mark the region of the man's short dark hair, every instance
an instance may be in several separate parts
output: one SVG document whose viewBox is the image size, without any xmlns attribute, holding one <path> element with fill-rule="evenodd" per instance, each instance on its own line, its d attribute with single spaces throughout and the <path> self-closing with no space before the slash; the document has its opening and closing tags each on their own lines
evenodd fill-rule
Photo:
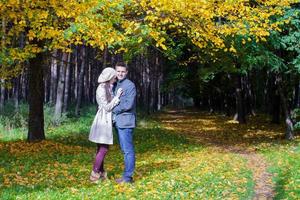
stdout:
<svg viewBox="0 0 300 200">
<path fill-rule="evenodd" d="M 125 67 L 128 72 L 128 66 L 125 62 L 119 61 L 121 62 L 117 62 L 115 66 L 116 68 L 118 66 Z"/>
</svg>

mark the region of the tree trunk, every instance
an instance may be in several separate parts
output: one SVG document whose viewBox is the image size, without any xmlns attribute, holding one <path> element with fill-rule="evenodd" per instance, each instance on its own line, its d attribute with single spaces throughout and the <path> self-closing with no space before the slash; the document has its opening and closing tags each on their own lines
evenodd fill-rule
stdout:
<svg viewBox="0 0 300 200">
<path fill-rule="evenodd" d="M 44 91 L 45 95 L 44 93 L 45 98 L 44 99 L 44 103 L 46 103 L 50 102 L 51 96 L 50 98 L 51 84 L 51 64 L 49 68 L 48 65 L 45 71 L 44 78 Z"/>
<path fill-rule="evenodd" d="M 44 93 L 43 70 L 43 53 L 38 53 L 35 58 L 30 59 L 29 64 L 28 72 L 29 80 L 29 94 L 28 98 L 29 106 L 29 111 L 28 132 L 28 141 L 33 142 L 31 141 L 36 141 L 45 139 L 44 126 L 44 114 L 43 109 Z"/>
<path fill-rule="evenodd" d="M 225 114 L 228 118 L 231 114 L 231 108 L 229 103 L 230 99 L 229 101 L 229 94 L 228 96 L 225 92 L 223 101 L 224 103 L 224 108 Z"/>
<path fill-rule="evenodd" d="M 75 65 L 72 75 L 72 86 L 74 86 L 74 89 L 70 91 L 72 91 L 72 93 L 73 101 L 75 102 L 77 101 L 78 91 L 78 86 L 79 78 L 78 80 L 79 75 L 78 77 L 79 71 L 79 52 L 80 54 L 79 49 L 79 47 L 76 47 L 75 56 L 74 61 L 75 59 Z"/>
<path fill-rule="evenodd" d="M 240 74 L 238 74 L 236 78 L 236 113 L 237 111 L 236 116 L 237 121 L 241 124 L 245 124 L 246 122 L 245 112 L 244 105 L 244 97 L 242 87 L 242 79 Z"/>
<path fill-rule="evenodd" d="M 50 103 L 54 103 L 56 99 L 57 89 L 57 75 L 58 77 L 57 70 L 58 70 L 57 63 L 57 58 L 58 54 L 56 50 L 55 50 L 52 55 L 53 55 L 51 59 L 51 76 L 50 93 Z"/>
<path fill-rule="evenodd" d="M 293 124 L 290 113 L 287 101 L 285 97 L 284 92 L 282 86 L 282 79 L 281 75 L 278 75 L 277 78 L 276 82 L 278 83 L 278 88 L 281 99 L 283 109 L 285 117 L 286 129 L 285 138 L 289 140 L 290 140 L 294 138 L 293 129 Z"/>
<path fill-rule="evenodd" d="M 64 94 L 65 79 L 66 67 L 67 58 L 68 54 L 67 53 L 63 53 L 62 55 L 62 59 L 60 67 L 59 75 L 58 80 L 57 90 L 55 107 L 54 118 L 54 123 L 57 125 L 61 124 L 60 123 L 60 119 L 62 115 L 63 98 Z"/>
<path fill-rule="evenodd" d="M 4 83 L 5 83 L 3 79 L 0 80 L 1 81 L 0 86 L 0 112 L 2 112 L 4 107 L 5 95 L 5 90 Z"/>
<path fill-rule="evenodd" d="M 138 91 L 137 94 L 137 103 L 140 105 L 144 106 L 144 94 L 145 96 L 144 91 L 145 91 L 143 85 L 144 87 L 143 78 L 144 78 L 143 73 L 143 69 L 141 55 L 134 57 L 135 70 L 136 69 L 139 71 L 137 72 L 139 77 L 140 77 L 140 81 L 136 82 L 137 90 Z"/>
<path fill-rule="evenodd" d="M 294 88 L 294 101 L 293 105 L 294 103 L 293 107 L 295 108 L 300 107 L 300 92 L 299 94 L 300 88 L 300 84 L 299 77 L 300 76 L 296 75 L 297 76 L 296 81 Z"/>
<path fill-rule="evenodd" d="M 84 84 L 84 75 L 86 63 L 85 61 L 86 57 L 86 47 L 84 46 L 82 46 L 81 51 L 81 64 L 79 76 L 78 81 L 78 92 L 76 106 L 75 112 L 76 116 L 79 116 L 80 114 L 80 108 L 82 100 L 82 96 Z"/>
<path fill-rule="evenodd" d="M 156 111 L 160 109 L 160 101 L 159 97 L 160 99 L 160 94 L 159 87 L 161 74 L 160 73 L 160 64 L 161 60 L 160 59 L 157 50 L 155 53 L 155 66 L 154 81 L 155 85 L 154 83 L 153 93 L 155 94 L 154 97 L 154 106 L 153 104 L 154 111 Z"/>
<path fill-rule="evenodd" d="M 84 96 L 83 102 L 90 102 L 90 93 L 91 95 L 90 89 L 91 75 L 90 71 L 91 73 L 91 64 L 88 62 L 86 62 L 86 65 L 88 66 L 85 67 L 86 71 L 84 73 L 84 94 L 83 98 Z M 88 55 L 85 56 L 88 57 Z"/>
<path fill-rule="evenodd" d="M 63 97 L 64 101 L 63 106 L 63 112 L 66 112 L 68 108 L 69 100 L 70 96 L 69 92 L 70 94 L 71 80 L 71 67 L 70 69 L 71 61 L 71 55 L 69 52 L 68 57 L 68 62 L 66 66 L 65 81 L 65 82 L 64 99 Z"/>
<path fill-rule="evenodd" d="M 190 74 L 186 77 L 187 79 L 187 85 L 189 89 L 189 92 L 194 101 L 194 105 L 196 108 L 200 108 L 202 105 L 202 101 L 200 93 L 200 80 L 197 75 L 198 73 L 198 67 L 197 63 L 191 63 L 189 67 L 186 69 L 190 72 L 187 74 Z"/>
<path fill-rule="evenodd" d="M 141 57 L 142 61 L 144 58 L 144 67 L 145 67 L 143 71 L 143 83 L 145 84 L 144 87 L 144 101 L 146 104 L 146 110 L 148 114 L 150 113 L 151 95 L 151 86 L 150 73 L 150 69 L 149 60 L 147 54 L 146 54 Z"/>
<path fill-rule="evenodd" d="M 29 86 L 28 81 L 28 71 L 25 69 L 29 69 L 27 68 L 29 67 L 25 68 L 24 72 L 21 76 L 21 97 L 23 100 L 27 100 L 28 98 L 28 84 Z"/>
<path fill-rule="evenodd" d="M 159 112 L 162 108 L 162 101 L 163 103 L 162 97 L 161 88 L 160 88 L 162 83 L 163 77 L 163 76 L 161 73 L 158 79 L 158 83 L 157 94 L 158 96 L 157 109 Z"/>
<path fill-rule="evenodd" d="M 249 76 L 250 75 L 247 75 L 245 81 L 245 85 L 247 96 L 246 107 L 247 105 L 247 113 L 253 116 L 257 115 L 255 113 L 253 104 L 254 100 L 254 95 L 252 91 L 252 87 L 251 83 Z"/>
<path fill-rule="evenodd" d="M 15 78 L 14 81 L 14 93 L 13 91 L 14 104 L 15 110 L 18 111 L 19 107 L 19 100 L 20 96 L 19 98 L 20 94 L 19 96 L 20 80 L 20 76 L 19 76 Z"/>
<path fill-rule="evenodd" d="M 270 105 L 270 113 L 272 117 L 271 122 L 272 123 L 276 124 L 280 124 L 280 119 L 281 103 L 281 99 L 279 90 L 278 85 L 279 83 L 276 79 L 274 74 L 270 74 L 269 87 L 269 102 L 271 102 Z"/>
</svg>

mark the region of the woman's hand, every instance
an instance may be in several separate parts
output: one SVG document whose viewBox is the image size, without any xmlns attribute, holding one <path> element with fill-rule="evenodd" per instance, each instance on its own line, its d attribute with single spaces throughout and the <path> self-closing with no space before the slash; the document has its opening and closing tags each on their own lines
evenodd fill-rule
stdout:
<svg viewBox="0 0 300 200">
<path fill-rule="evenodd" d="M 119 99 L 120 97 L 123 93 L 123 89 L 121 88 L 120 87 L 117 91 L 116 95 Z"/>
</svg>

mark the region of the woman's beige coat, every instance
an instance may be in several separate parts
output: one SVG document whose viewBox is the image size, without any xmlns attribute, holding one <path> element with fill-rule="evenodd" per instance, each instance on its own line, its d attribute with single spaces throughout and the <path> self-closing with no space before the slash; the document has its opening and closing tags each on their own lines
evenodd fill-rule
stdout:
<svg viewBox="0 0 300 200">
<path fill-rule="evenodd" d="M 98 104 L 98 110 L 91 127 L 89 136 L 89 140 L 96 143 L 109 144 L 113 144 L 112 120 L 112 110 L 120 101 L 118 97 L 117 96 L 112 99 L 109 103 L 106 98 L 105 87 L 105 83 L 100 83 L 96 91 L 96 100 Z"/>
</svg>

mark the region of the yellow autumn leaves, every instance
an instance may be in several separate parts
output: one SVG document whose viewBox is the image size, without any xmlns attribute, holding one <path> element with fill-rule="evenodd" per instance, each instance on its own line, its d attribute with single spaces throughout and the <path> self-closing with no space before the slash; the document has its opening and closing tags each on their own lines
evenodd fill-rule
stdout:
<svg viewBox="0 0 300 200">
<path fill-rule="evenodd" d="M 29 143 L 25 141 L 21 141 L 15 142 L 9 143 L 11 142 L 2 145 L 2 149 L 6 149 L 11 155 L 16 156 L 28 156 L 36 154 L 39 154 L 43 152 L 47 152 L 47 154 L 54 154 L 59 152 L 61 154 L 66 154 L 78 152 L 79 153 L 86 152 L 84 153 L 88 152 L 88 149 L 85 149 L 80 146 L 75 146 L 65 145 L 61 143 L 52 141 L 50 140 L 43 140 L 43 141 L 35 143 Z"/>
<path fill-rule="evenodd" d="M 144 125 L 136 129 L 135 136 L 137 159 L 134 185 L 118 185 L 114 183 L 114 179 L 122 174 L 123 158 L 117 144 L 113 145 L 108 154 L 105 166 L 110 179 L 97 185 L 91 184 L 88 180 L 96 147 L 87 140 L 87 136 L 84 132 L 76 136 L 72 135 L 72 130 L 55 140 L 47 140 L 36 143 L 28 143 L 24 141 L 0 142 L 0 154 L 2 158 L 0 168 L 0 188 L 2 192 L 0 197 L 5 199 L 7 197 L 25 199 L 52 199 L 56 198 L 65 199 L 81 198 L 85 199 L 94 198 L 109 199 L 113 198 L 124 199 L 162 199 L 175 198 L 202 199 L 213 198 L 238 199 L 246 192 L 250 173 L 246 168 L 246 163 L 237 156 L 222 152 L 215 151 L 214 149 L 189 143 L 173 134 L 168 134 L 165 129 L 160 129 L 158 123 L 147 120 Z M 216 124 L 208 119 L 194 119 L 193 123 L 201 122 L 205 123 L 208 129 Z"/>
<path fill-rule="evenodd" d="M 88 178 L 90 173 L 95 152 L 95 145 L 87 141 L 87 133 L 74 134 L 78 129 L 78 125 L 74 125 L 74 130 L 58 127 L 60 135 L 54 134 L 55 130 L 48 132 L 49 136 L 55 135 L 54 139 L 47 140 L 37 143 L 28 143 L 24 141 L 0 142 L 0 187 L 2 198 L 7 197 L 25 199 L 79 199 L 88 199 L 93 198 L 109 199 L 113 198 L 124 199 L 249 199 L 254 188 L 252 171 L 249 167 L 247 160 L 236 152 L 246 152 L 257 153 L 261 149 L 269 149 L 271 158 L 278 166 L 282 167 L 280 178 L 293 174 L 287 180 L 289 184 L 284 186 L 291 198 L 296 197 L 299 186 L 297 176 L 299 170 L 296 163 L 299 157 L 299 148 L 291 148 L 285 147 L 286 153 L 286 160 L 282 158 L 279 152 L 285 150 L 278 146 L 278 138 L 284 131 L 281 125 L 269 125 L 265 116 L 251 117 L 246 125 L 241 125 L 224 116 L 185 110 L 180 113 L 172 112 L 159 114 L 157 121 L 147 120 L 141 120 L 139 125 L 135 132 L 135 143 L 137 160 L 134 185 L 115 185 L 114 178 L 121 176 L 123 164 L 123 157 L 117 144 L 111 147 L 104 166 L 108 172 L 109 180 L 96 185 L 89 183 Z M 290 166 L 296 168 L 291 171 Z M 88 130 L 87 126 L 84 130 Z"/>
<path fill-rule="evenodd" d="M 46 40 L 50 41 L 48 48 L 59 48 L 64 49 L 71 44 L 80 44 L 84 42 L 93 46 L 103 48 L 108 45 L 122 44 L 125 45 L 126 37 L 130 37 L 138 35 L 145 29 L 149 30 L 145 33 L 148 40 L 153 40 L 156 46 L 167 50 L 166 39 L 173 34 L 180 35 L 184 34 L 189 39 L 197 46 L 201 49 L 210 43 L 214 44 L 218 48 L 225 48 L 224 41 L 224 36 L 244 35 L 253 36 L 260 40 L 268 36 L 270 30 L 277 28 L 280 22 L 271 22 L 270 17 L 276 15 L 281 15 L 286 7 L 296 0 L 284 0 L 256 1 L 257 7 L 252 1 L 240 0 L 235 1 L 183 0 L 168 1 L 154 0 L 133 0 L 129 1 L 117 0 L 109 0 L 101 1 L 93 0 L 80 2 L 76 1 L 64 1 L 52 0 L 46 3 L 42 1 L 32 3 L 32 1 L 13 1 L 12 0 L 1 3 L 0 18 L 2 25 L 1 35 L 5 38 L 3 44 L 8 47 L 11 43 L 12 39 L 9 37 L 18 37 L 22 34 L 26 34 L 28 41 L 39 40 Z M 13 25 L 9 28 L 6 24 Z M 66 32 L 68 32 L 68 37 L 65 36 Z"/>
<path fill-rule="evenodd" d="M 221 152 L 215 152 L 210 149 L 195 148 L 190 149 L 186 144 L 181 145 L 177 147 L 173 147 L 167 144 L 163 146 L 157 146 L 154 151 L 141 152 L 139 145 L 146 145 L 145 141 L 137 145 L 137 164 L 135 176 L 136 181 L 134 185 L 118 185 L 114 183 L 113 179 L 121 173 L 122 159 L 118 148 L 112 148 L 106 161 L 106 169 L 109 173 L 109 180 L 102 182 L 97 185 L 92 184 L 87 180 L 92 166 L 92 159 L 95 148 L 89 147 L 84 147 L 78 148 L 73 145 L 65 145 L 59 142 L 49 141 L 45 141 L 41 143 L 35 143 L 31 146 L 23 142 L 13 142 L 2 145 L 2 150 L 7 151 L 7 155 L 4 158 L 6 162 L 0 171 L 3 175 L 2 179 L 2 183 L 0 187 L 4 194 L 12 188 L 23 188 L 22 191 L 37 191 L 35 192 L 9 193 L 10 197 L 25 199 L 30 198 L 35 198 L 46 199 L 53 198 L 52 194 L 58 197 L 73 195 L 86 196 L 91 195 L 96 198 L 109 199 L 113 197 L 131 199 L 194 198 L 213 198 L 238 199 L 247 189 L 246 185 L 249 181 L 246 168 L 245 163 L 235 156 Z M 44 187 L 48 187 L 47 191 L 39 190 Z M 11 157 L 8 163 L 7 156 Z"/>
<path fill-rule="evenodd" d="M 238 124 L 236 121 L 220 116 L 203 114 L 201 118 L 197 118 L 192 114 L 187 113 L 180 118 L 182 119 L 178 119 L 178 115 L 164 115 L 161 121 L 165 128 L 176 132 L 181 133 L 192 140 L 194 140 L 203 144 L 213 144 L 232 145 L 239 148 L 246 150 L 252 151 L 260 147 L 252 145 L 258 143 L 263 146 L 266 142 L 271 141 L 275 138 L 279 138 L 284 132 L 283 126 L 271 124 L 267 126 L 268 120 L 266 116 L 253 117 L 249 117 L 247 124 L 243 125 Z"/>
<path fill-rule="evenodd" d="M 279 26 L 289 21 L 271 21 L 271 16 L 280 16 L 290 4 L 296 2 L 295 0 L 283 0 L 257 1 L 239 0 L 235 1 L 229 0 L 225 1 L 203 0 L 176 0 L 172 1 L 160 0 L 131 0 L 127 1 L 121 0 L 106 0 L 100 1 L 96 0 L 82 1 L 68 0 L 34 1 L 27 1 L 8 0 L 0 3 L 0 17 L 1 27 L 0 31 L 1 41 L 1 78 L 8 78 L 18 75 L 22 70 L 22 63 L 31 58 L 42 51 L 51 51 L 57 48 L 70 53 L 72 45 L 88 45 L 102 50 L 106 47 L 115 48 L 116 52 L 126 51 L 130 48 L 150 44 L 162 50 L 169 50 L 175 38 L 182 38 L 193 43 L 197 48 L 212 48 L 213 50 L 222 49 L 226 52 L 236 54 L 235 44 L 229 43 L 225 39 L 241 35 L 257 42 L 265 41 L 271 30 L 281 31 Z M 243 44 L 249 41 L 244 39 Z M 16 69 L 12 70 L 10 66 Z M 11 49 L 18 49 L 17 51 Z"/>
<path fill-rule="evenodd" d="M 183 1 L 179 0 L 173 1 L 160 1 L 154 0 L 150 1 L 144 0 L 140 0 L 139 10 L 142 10 L 145 16 L 144 19 L 144 23 L 156 30 L 159 30 L 161 38 L 166 32 L 163 30 L 172 30 L 172 32 L 183 33 L 197 46 L 200 48 L 204 48 L 210 43 L 214 44 L 215 48 L 225 49 L 224 38 L 227 36 L 243 35 L 256 38 L 257 41 L 264 40 L 272 29 L 276 29 L 282 22 L 271 22 L 270 16 L 281 15 L 286 7 L 291 3 L 296 2 L 295 0 L 285 1 L 280 1 L 276 0 L 270 1 L 257 1 L 257 6 L 252 2 L 244 0 L 232 1 L 199 1 L 189 0 Z M 235 54 L 235 48 L 232 46 L 227 49 Z M 159 44 L 161 44 L 157 38 L 154 38 L 158 46 L 165 47 Z"/>
</svg>

